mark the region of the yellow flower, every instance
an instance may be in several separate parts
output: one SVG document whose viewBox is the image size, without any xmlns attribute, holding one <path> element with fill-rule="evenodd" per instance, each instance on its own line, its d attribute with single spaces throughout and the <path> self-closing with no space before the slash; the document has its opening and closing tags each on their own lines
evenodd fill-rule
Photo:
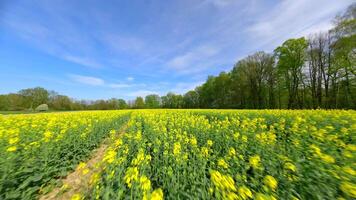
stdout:
<svg viewBox="0 0 356 200">
<path fill-rule="evenodd" d="M 213 141 L 211 140 L 207 140 L 207 144 L 208 146 L 212 146 L 213 145 Z"/>
<path fill-rule="evenodd" d="M 84 175 L 88 174 L 90 170 L 86 168 L 86 169 L 83 170 L 82 173 Z"/>
<path fill-rule="evenodd" d="M 249 164 L 255 169 L 261 168 L 260 167 L 260 160 L 261 160 L 259 155 L 256 155 L 249 158 Z"/>
<path fill-rule="evenodd" d="M 218 166 L 222 167 L 223 168 L 227 169 L 229 166 L 225 161 L 224 159 L 220 158 L 218 161 Z"/>
<path fill-rule="evenodd" d="M 103 161 L 105 161 L 109 163 L 112 163 L 114 161 L 117 154 L 117 152 L 115 150 L 111 149 L 107 151 L 103 159 Z"/>
<path fill-rule="evenodd" d="M 13 152 L 17 150 L 17 147 L 15 146 L 10 146 L 12 147 L 8 147 L 6 151 L 9 152 Z"/>
<path fill-rule="evenodd" d="M 77 166 L 77 170 L 80 170 L 85 168 L 86 167 L 86 163 L 82 162 L 78 164 L 80 165 Z"/>
<path fill-rule="evenodd" d="M 242 138 L 241 138 L 244 143 L 246 143 L 248 140 L 247 136 L 243 135 Z"/>
<path fill-rule="evenodd" d="M 124 179 L 129 188 L 131 188 L 132 184 L 132 181 L 137 181 L 138 179 L 139 171 L 138 173 L 138 168 L 136 167 L 129 167 L 126 172 L 126 173 L 124 177 Z"/>
<path fill-rule="evenodd" d="M 348 144 L 346 147 L 346 149 L 352 151 L 356 151 L 356 145 L 352 144 Z"/>
<path fill-rule="evenodd" d="M 140 185 L 142 190 L 145 191 L 149 191 L 151 188 L 151 182 L 147 177 L 143 175 L 143 176 L 140 177 Z"/>
<path fill-rule="evenodd" d="M 242 186 L 238 188 L 238 192 L 240 197 L 244 200 L 250 198 L 254 197 L 253 196 L 251 191 L 250 190 L 250 189 L 245 186 Z"/>
<path fill-rule="evenodd" d="M 213 170 L 210 172 L 211 178 L 211 180 L 215 186 L 216 187 L 223 191 L 226 190 L 236 191 L 235 185 L 234 181 L 232 177 L 228 175 L 222 175 L 220 172 Z"/>
<path fill-rule="evenodd" d="M 342 168 L 344 172 L 345 172 L 353 176 L 356 176 L 356 171 L 354 170 L 349 166 L 346 166 Z"/>
<path fill-rule="evenodd" d="M 18 137 L 13 137 L 15 138 L 10 138 L 9 140 L 9 144 L 12 145 L 18 143 L 19 139 Z"/>
<path fill-rule="evenodd" d="M 278 185 L 278 184 L 277 180 L 272 176 L 268 175 L 266 177 L 265 175 L 264 181 L 263 179 L 264 184 L 274 191 L 275 191 Z"/>
<path fill-rule="evenodd" d="M 163 200 L 163 192 L 161 188 L 157 188 L 159 189 L 154 190 L 151 195 L 151 200 Z"/>
<path fill-rule="evenodd" d="M 232 147 L 230 147 L 229 150 L 229 156 L 235 156 L 236 154 L 236 152 L 234 148 Z"/>
<path fill-rule="evenodd" d="M 44 138 L 47 143 L 53 136 L 53 133 L 49 131 L 45 131 L 44 134 Z"/>
<path fill-rule="evenodd" d="M 90 183 L 92 185 L 96 184 L 99 180 L 100 179 L 100 175 L 97 173 L 95 173 L 91 176 L 89 184 Z"/>
<path fill-rule="evenodd" d="M 209 151 L 208 148 L 204 147 L 202 147 L 201 152 L 204 157 L 207 157 L 209 155 Z"/>
<path fill-rule="evenodd" d="M 239 198 L 237 194 L 233 192 L 228 192 L 226 196 L 226 199 L 231 200 L 238 200 Z"/>
<path fill-rule="evenodd" d="M 83 199 L 81 195 L 82 194 L 76 193 L 78 194 L 74 194 L 71 198 L 71 200 L 79 200 Z"/>
<path fill-rule="evenodd" d="M 296 172 L 296 166 L 290 162 L 288 162 L 284 164 L 284 168 L 288 170 L 291 170 L 292 172 Z"/>
<path fill-rule="evenodd" d="M 122 145 L 123 143 L 122 139 L 120 138 L 115 141 L 115 146 L 118 147 Z"/>
<path fill-rule="evenodd" d="M 356 198 L 356 185 L 350 182 L 342 182 L 340 186 L 341 191 L 347 195 L 353 198 Z"/>
<path fill-rule="evenodd" d="M 321 156 L 320 154 L 321 159 L 325 162 L 328 163 L 332 163 L 330 164 L 335 163 L 335 159 L 331 156 L 326 154 L 322 154 Z"/>
<path fill-rule="evenodd" d="M 177 143 L 174 143 L 174 147 L 173 152 L 174 155 L 178 155 L 180 153 L 181 147 L 180 143 L 179 142 L 175 142 Z"/>
<path fill-rule="evenodd" d="M 257 193 L 255 197 L 255 200 L 276 200 L 276 198 L 272 196 L 266 194 L 258 193 Z"/>
</svg>

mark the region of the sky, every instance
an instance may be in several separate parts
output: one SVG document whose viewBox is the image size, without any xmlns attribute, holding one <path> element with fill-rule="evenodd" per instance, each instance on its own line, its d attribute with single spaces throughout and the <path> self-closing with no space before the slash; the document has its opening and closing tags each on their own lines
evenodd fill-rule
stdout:
<svg viewBox="0 0 356 200">
<path fill-rule="evenodd" d="M 114 1 L 90 0 L 0 0 L 0 94 L 15 92 L 21 89 L 40 86 L 77 99 L 85 99 L 89 100 L 115 98 L 131 99 L 149 94 L 165 95 L 169 91 L 182 94 L 200 85 L 206 80 L 208 75 L 217 75 L 223 71 L 229 71 L 237 61 L 257 51 L 271 52 L 285 40 L 317 33 L 332 28 L 332 19 L 354 1 L 352 0 L 168 0 L 118 0 Z"/>
</svg>

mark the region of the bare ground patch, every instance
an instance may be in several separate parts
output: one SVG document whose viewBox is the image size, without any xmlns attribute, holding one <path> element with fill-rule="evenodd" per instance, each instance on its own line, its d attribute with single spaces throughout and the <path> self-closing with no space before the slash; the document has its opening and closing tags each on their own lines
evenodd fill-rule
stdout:
<svg viewBox="0 0 356 200">
<path fill-rule="evenodd" d="M 96 173 L 100 173 L 102 170 L 101 162 L 103 159 L 106 151 L 112 142 L 110 138 L 106 138 L 100 146 L 100 147 L 93 151 L 92 157 L 86 163 L 82 163 L 78 165 L 76 169 L 65 177 L 62 181 L 63 185 L 60 187 L 55 188 L 50 192 L 44 195 L 40 196 L 39 200 L 66 200 L 70 199 L 75 194 L 80 193 L 84 193 L 90 189 L 90 181 L 92 176 Z M 123 134 L 126 129 L 127 125 L 124 125 L 117 134 L 116 138 Z"/>
</svg>

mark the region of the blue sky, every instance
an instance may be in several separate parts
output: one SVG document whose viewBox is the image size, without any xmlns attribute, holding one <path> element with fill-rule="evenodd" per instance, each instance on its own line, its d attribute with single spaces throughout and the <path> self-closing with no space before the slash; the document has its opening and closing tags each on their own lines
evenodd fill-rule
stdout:
<svg viewBox="0 0 356 200">
<path fill-rule="evenodd" d="M 74 0 L 31 0 L 0 0 L 0 93 L 16 92 L 20 89 L 39 86 L 79 99 L 120 98 L 131 99 L 153 93 L 163 95 L 170 91 L 177 93 L 183 93 L 203 83 L 209 75 L 216 75 L 220 72 L 230 70 L 236 61 L 254 52 L 261 50 L 270 52 L 288 38 L 303 36 L 330 29 L 332 18 L 354 1 L 350 0 L 177 0 L 140 0 L 102 1 L 84 0 L 80 1 Z"/>
</svg>

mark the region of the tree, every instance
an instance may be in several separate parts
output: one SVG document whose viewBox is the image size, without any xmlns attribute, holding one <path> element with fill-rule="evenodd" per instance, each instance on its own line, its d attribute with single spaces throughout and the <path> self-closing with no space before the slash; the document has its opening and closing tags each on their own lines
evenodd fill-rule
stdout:
<svg viewBox="0 0 356 200">
<path fill-rule="evenodd" d="M 128 106 L 125 100 L 121 99 L 118 99 L 118 109 L 127 109 L 128 107 Z"/>
<path fill-rule="evenodd" d="M 154 94 L 150 94 L 152 95 L 147 95 L 145 98 L 146 109 L 147 108 L 159 108 L 161 103 L 161 99 L 158 95 Z"/>
<path fill-rule="evenodd" d="M 49 99 L 49 106 L 51 109 L 58 110 L 71 110 L 72 108 L 72 101 L 68 96 L 55 94 L 55 95 L 52 94 Z"/>
<path fill-rule="evenodd" d="M 356 72 L 355 70 L 356 62 L 356 4 L 356 3 L 350 5 L 346 11 L 340 15 L 336 17 L 335 22 L 335 27 L 330 31 L 333 37 L 333 40 L 331 45 L 333 52 L 333 60 L 335 65 L 333 71 L 334 76 L 331 81 L 332 87 L 332 93 L 334 96 L 333 100 L 336 107 L 340 106 L 350 108 L 356 108 L 356 99 L 355 95 L 356 89 Z"/>
<path fill-rule="evenodd" d="M 134 108 L 139 109 L 145 108 L 145 103 L 142 97 L 137 97 L 135 100 L 134 104 Z"/>
<path fill-rule="evenodd" d="M 248 108 L 274 108 L 275 103 L 274 94 L 275 77 L 274 60 L 273 56 L 264 52 L 258 52 L 239 61 L 234 67 L 231 73 L 231 87 L 233 100 L 232 105 L 240 105 L 236 107 L 239 107 Z"/>
<path fill-rule="evenodd" d="M 288 108 L 303 108 L 303 101 L 300 94 L 300 87 L 303 83 L 303 77 L 302 68 L 304 64 L 306 57 L 306 49 L 308 45 L 307 40 L 303 37 L 296 39 L 290 39 L 286 41 L 280 46 L 275 49 L 275 53 L 278 60 L 277 66 L 280 77 L 279 81 L 284 83 L 287 90 L 288 96 Z"/>
<path fill-rule="evenodd" d="M 184 104 L 184 108 L 199 108 L 199 93 L 197 91 L 193 90 L 192 91 L 188 91 L 188 92 L 184 94 L 183 99 Z"/>
<path fill-rule="evenodd" d="M 35 87 L 37 88 L 32 88 L 20 90 L 18 93 L 22 96 L 23 96 L 26 102 L 24 106 L 28 108 L 34 109 L 33 108 L 38 106 L 38 105 L 47 103 L 49 98 L 49 93 L 46 89 L 39 87 Z"/>
<path fill-rule="evenodd" d="M 161 97 L 162 101 L 162 107 L 165 108 L 182 108 L 183 106 L 183 96 L 181 95 L 177 95 L 171 92 L 170 92 L 165 96 L 163 96 Z"/>
</svg>

